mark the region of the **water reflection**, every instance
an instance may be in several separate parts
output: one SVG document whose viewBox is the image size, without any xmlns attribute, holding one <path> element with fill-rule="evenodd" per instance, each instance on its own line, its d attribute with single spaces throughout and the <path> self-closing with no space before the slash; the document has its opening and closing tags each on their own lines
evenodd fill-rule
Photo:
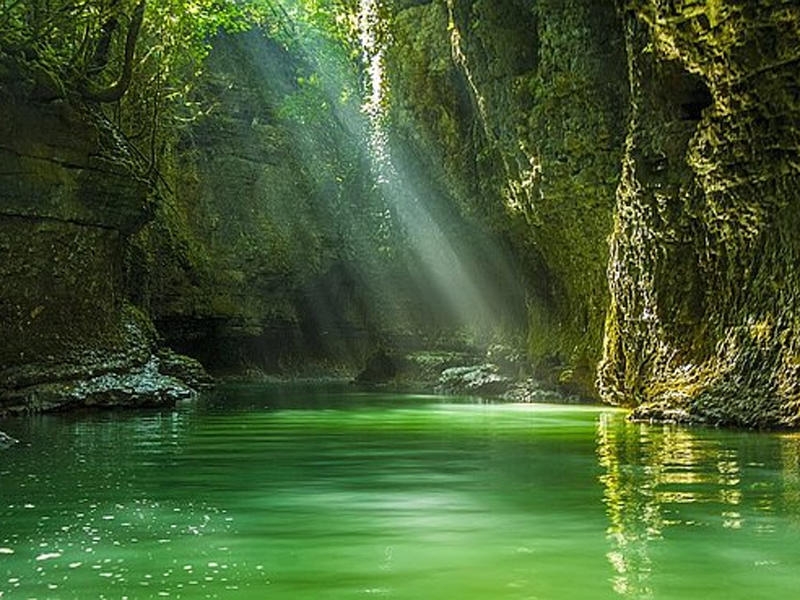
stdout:
<svg viewBox="0 0 800 600">
<path fill-rule="evenodd" d="M 346 392 L 317 400 L 303 391 L 283 396 L 257 388 L 175 411 L 20 420 L 12 434 L 22 440 L 0 465 L 0 598 L 191 598 L 331 600 L 375 595 L 402 598 L 609 600 L 619 597 L 662 600 L 794 597 L 800 559 L 800 436 L 744 434 L 640 425 L 626 422 L 621 412 L 591 408 L 445 403 L 430 398 Z"/>
<path fill-rule="evenodd" d="M 790 515 L 790 519 L 794 525 L 800 527 L 800 434 L 794 433 L 792 434 L 785 434 L 780 437 L 780 453 L 782 468 L 782 491 L 781 495 L 784 511 Z"/>
<path fill-rule="evenodd" d="M 776 566 L 779 562 L 769 557 L 770 546 L 739 548 L 748 544 L 744 540 L 759 536 L 766 540 L 776 533 L 776 522 L 789 516 L 797 524 L 800 514 L 800 437 L 724 432 L 633 423 L 602 414 L 598 423 L 596 445 L 608 521 L 607 538 L 610 544 L 607 558 L 613 570 L 612 585 L 618 595 L 640 599 L 659 597 L 658 582 L 668 582 L 671 574 L 659 572 L 665 554 L 701 539 L 716 553 L 711 559 L 726 567 L 737 562 L 746 566 Z M 711 562 L 702 567 L 688 564 L 688 568 L 714 568 Z M 775 498 L 782 498 L 783 506 L 775 507 Z M 783 473 L 775 470 L 775 463 L 782 464 Z"/>
</svg>

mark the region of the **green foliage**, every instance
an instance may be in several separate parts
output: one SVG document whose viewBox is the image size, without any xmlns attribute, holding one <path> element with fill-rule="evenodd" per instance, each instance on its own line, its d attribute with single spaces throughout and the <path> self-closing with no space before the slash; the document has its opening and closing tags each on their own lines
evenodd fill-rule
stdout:
<svg viewBox="0 0 800 600">
<path fill-rule="evenodd" d="M 247 17 L 262 27 L 270 38 L 280 43 L 291 54 L 301 58 L 296 75 L 298 90 L 286 99 L 280 115 L 303 125 L 328 119 L 332 110 L 341 119 L 351 119 L 352 111 L 359 109 L 362 90 L 361 77 L 361 49 L 358 40 L 356 6 L 348 0 L 252 0 L 246 7 Z"/>
<path fill-rule="evenodd" d="M 361 87 L 355 3 L 348 0 L 149 0 L 140 29 L 134 37 L 132 61 L 125 51 L 137 8 L 141 8 L 147 0 L 0 0 L 0 47 L 3 53 L 18 57 L 28 70 L 47 73 L 59 95 L 77 93 L 87 97 L 86 89 L 108 88 L 116 82 L 123 91 L 105 111 L 155 168 L 158 158 L 165 153 L 181 123 L 192 121 L 212 107 L 200 104 L 192 92 L 216 34 L 221 31 L 235 32 L 257 27 L 302 60 L 297 63 L 297 91 L 286 97 L 279 115 L 300 125 L 325 123 L 332 111 L 339 120 L 354 122 L 360 103 Z M 129 69 L 129 82 L 121 75 Z"/>
<path fill-rule="evenodd" d="M 252 25 L 245 12 L 234 0 L 116 0 L 76 2 L 72 0 L 5 0 L 0 6 L 0 48 L 22 65 L 21 71 L 48 73 L 56 88 L 69 95 L 107 103 L 106 111 L 154 169 L 176 123 L 193 119 L 203 108 L 186 100 L 210 48 L 210 40 L 219 30 L 240 31 Z M 109 89 L 115 85 L 120 93 L 112 96 L 93 93 L 89 90 Z M 140 28 L 136 16 L 144 9 Z"/>
<path fill-rule="evenodd" d="M 75 2 L 71 0 L 5 0 L 0 16 L 0 40 L 6 52 L 22 52 L 28 59 L 40 62 L 69 81 L 98 76 L 101 72 L 110 71 L 121 61 L 125 34 L 139 0 L 103 0 L 91 2 Z M 246 26 L 246 21 L 240 8 L 230 0 L 160 0 L 147 5 L 144 25 L 138 45 L 137 69 L 146 71 L 156 56 L 163 73 L 175 72 L 177 65 L 200 61 L 206 56 L 208 38 L 219 29 L 240 29 Z"/>
</svg>

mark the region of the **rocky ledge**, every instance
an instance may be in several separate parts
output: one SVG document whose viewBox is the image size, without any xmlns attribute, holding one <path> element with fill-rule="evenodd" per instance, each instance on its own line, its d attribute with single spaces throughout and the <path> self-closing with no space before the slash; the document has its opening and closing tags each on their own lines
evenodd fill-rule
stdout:
<svg viewBox="0 0 800 600">
<path fill-rule="evenodd" d="M 500 399 L 511 402 L 571 404 L 591 401 L 566 389 L 558 389 L 536 377 L 531 377 L 522 353 L 512 348 L 496 344 L 482 350 L 473 348 L 418 350 L 406 353 L 380 349 L 367 360 L 363 370 L 353 381 L 359 384 L 418 389 L 441 394 L 471 396 Z"/>
<path fill-rule="evenodd" d="M 211 385 L 212 381 L 198 361 L 167 350 L 162 350 L 149 356 L 144 363 L 137 365 L 126 365 L 124 369 L 107 371 L 80 377 L 58 380 L 47 380 L 0 392 L 0 415 L 53 411 L 79 407 L 141 407 L 171 405 L 180 400 L 194 398 L 199 390 Z M 51 371 L 47 375 L 54 376 L 58 371 Z"/>
</svg>

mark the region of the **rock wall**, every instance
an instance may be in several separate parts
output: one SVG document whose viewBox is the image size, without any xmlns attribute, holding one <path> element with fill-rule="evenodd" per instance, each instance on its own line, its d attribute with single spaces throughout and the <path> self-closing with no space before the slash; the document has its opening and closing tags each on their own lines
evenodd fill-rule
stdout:
<svg viewBox="0 0 800 600">
<path fill-rule="evenodd" d="M 799 208 L 800 144 L 800 7 L 780 0 L 715 2 L 548 0 L 399 0 L 387 3 L 385 51 L 389 144 L 428 209 L 450 223 L 463 255 L 479 229 L 489 229 L 511 248 L 517 260 L 499 282 L 522 278 L 526 292 L 528 354 L 538 377 L 581 394 L 632 407 L 636 417 L 752 427 L 800 426 L 800 212 Z M 449 325 L 413 256 L 392 233 L 362 147 L 365 122 L 303 88 L 309 65 L 254 32 L 221 40 L 196 93 L 207 114 L 178 131 L 162 164 L 165 191 L 158 203 L 135 155 L 102 116 L 26 78 L 24 68 L 0 55 L 0 99 L 5 115 L 0 124 L 0 331 L 0 411 L 59 407 L 71 403 L 137 403 L 174 398 L 189 391 L 172 376 L 197 366 L 158 348 L 159 333 L 167 342 L 219 368 L 285 369 L 294 360 L 312 358 L 360 363 L 392 333 Z M 493 271 L 476 240 L 471 263 Z M 514 310 L 514 291 L 498 294 L 498 305 Z"/>
<path fill-rule="evenodd" d="M 164 174 L 171 186 L 154 220 L 138 234 L 128 275 L 168 344 L 197 358 L 216 372 L 301 372 L 306 375 L 329 369 L 351 371 L 361 367 L 374 346 L 385 300 L 368 281 L 377 259 L 377 210 L 370 193 L 369 168 L 355 139 L 359 123 L 344 123 L 347 108 L 312 83 L 318 75 L 302 56 L 292 54 L 282 45 L 256 30 L 217 39 L 192 99 L 207 111 L 179 131 Z"/>
<path fill-rule="evenodd" d="M 310 204 L 313 187 L 297 154 L 298 149 L 275 113 L 281 88 L 295 77 L 286 66 L 287 60 L 275 46 L 266 52 L 257 48 L 259 40 L 251 38 L 218 42 L 194 97 L 208 112 L 178 132 L 175 152 L 163 161 L 170 188 L 154 221 L 139 234 L 129 277 L 140 283 L 141 297 L 167 341 L 218 369 L 273 364 L 296 343 L 298 318 L 292 299 L 300 278 L 314 270 L 321 259 L 322 249 Z"/>
<path fill-rule="evenodd" d="M 388 218 L 366 156 L 364 121 L 357 101 L 349 107 L 337 104 L 341 90 L 319 90 L 313 65 L 257 31 L 219 38 L 191 98 L 203 110 L 175 131 L 161 131 L 158 139 L 167 141 L 155 174 L 145 163 L 98 108 L 90 108 L 65 90 L 41 95 L 26 77 L 37 67 L 13 60 L 0 64 L 0 75 L 7 91 L 0 99 L 6 118 L 0 127 L 4 186 L 0 192 L 0 269 L 5 285 L 0 296 L 1 331 L 8 341 L 0 353 L 0 412 L 60 408 L 68 405 L 161 403 L 189 392 L 175 377 L 202 384 L 202 369 L 163 348 L 168 346 L 198 358 L 216 372 L 357 373 L 378 346 L 400 351 L 455 338 L 448 315 L 396 233 L 385 231 Z M 480 239 L 474 227 L 461 237 Z"/>
<path fill-rule="evenodd" d="M 153 315 L 156 326 L 170 345 L 197 358 L 216 372 L 302 372 L 331 369 L 354 373 L 363 367 L 378 346 L 398 353 L 428 344 L 460 345 L 453 316 L 439 281 L 430 281 L 423 259 L 410 248 L 410 239 L 376 181 L 369 155 L 367 122 L 357 97 L 346 103 L 341 102 L 342 87 L 358 89 L 357 82 L 325 81 L 326 75 L 306 57 L 292 53 L 259 30 L 217 38 L 193 100 L 211 109 L 181 130 L 165 176 L 171 188 L 153 221 L 139 233 L 130 262 L 131 288 L 141 291 L 137 301 Z M 427 203 L 424 211 L 462 242 L 462 260 L 470 253 L 470 264 L 491 272 L 494 267 L 481 255 L 482 231 L 470 226 L 424 180 L 402 183 L 402 195 L 414 186 Z M 486 298 L 502 305 L 518 291 L 513 285 L 497 293 L 487 289 Z"/>
<path fill-rule="evenodd" d="M 588 396 L 595 396 L 595 368 L 601 356 L 604 321 L 609 299 L 606 272 L 615 190 L 619 180 L 629 102 L 623 30 L 618 14 L 611 2 L 531 0 L 438 0 L 431 2 L 395 2 L 387 60 L 393 124 L 397 140 L 433 179 L 441 182 L 465 214 L 503 234 L 520 258 L 528 296 L 528 351 L 538 376 Z"/>
<path fill-rule="evenodd" d="M 31 97 L 32 85 L 17 71 L 15 77 L 7 80 L 0 95 L 4 117 L 0 125 L 0 275 L 0 338 L 0 412 L 51 409 L 74 404 L 105 403 L 145 404 L 158 403 L 192 393 L 182 382 L 159 373 L 155 334 L 146 316 L 127 302 L 123 272 L 126 239 L 153 214 L 149 182 L 137 175 L 136 161 L 103 118 L 84 107 L 61 100 L 39 102 Z"/>
<path fill-rule="evenodd" d="M 387 56 L 399 142 L 429 163 L 429 176 L 444 183 L 464 213 L 474 215 L 511 239 L 527 274 L 530 356 L 542 377 L 633 408 L 637 417 L 757 427 L 797 425 L 800 394 L 798 341 L 798 127 L 800 7 L 784 2 L 632 2 L 438 0 L 394 3 L 392 41 Z"/>
<path fill-rule="evenodd" d="M 606 399 L 637 408 L 637 416 L 755 427 L 797 425 L 800 418 L 800 323 L 798 253 L 800 249 L 799 142 L 800 45 L 800 8 L 790 2 L 749 2 L 633 2 L 625 16 L 633 110 L 623 164 L 623 180 L 618 193 L 609 276 L 612 298 L 600 384 Z"/>
</svg>

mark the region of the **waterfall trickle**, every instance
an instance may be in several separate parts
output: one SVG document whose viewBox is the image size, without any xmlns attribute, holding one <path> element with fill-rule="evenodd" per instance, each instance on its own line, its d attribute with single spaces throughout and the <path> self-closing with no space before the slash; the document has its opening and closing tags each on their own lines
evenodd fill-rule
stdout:
<svg viewBox="0 0 800 600">
<path fill-rule="evenodd" d="M 369 122 L 368 148 L 373 175 L 386 205 L 387 229 L 400 231 L 420 270 L 421 289 L 431 289 L 435 297 L 430 300 L 444 305 L 445 312 L 460 326 L 475 333 L 491 330 L 494 318 L 472 270 L 462 255 L 464 240 L 458 240 L 453 228 L 442 211 L 436 211 L 433 207 L 437 201 L 433 196 L 438 193 L 425 184 L 425 176 L 418 172 L 418 168 L 404 161 L 392 146 L 387 123 L 391 97 L 385 59 L 392 38 L 378 0 L 360 0 L 358 22 L 363 65 L 366 72 L 362 110 Z"/>
</svg>

